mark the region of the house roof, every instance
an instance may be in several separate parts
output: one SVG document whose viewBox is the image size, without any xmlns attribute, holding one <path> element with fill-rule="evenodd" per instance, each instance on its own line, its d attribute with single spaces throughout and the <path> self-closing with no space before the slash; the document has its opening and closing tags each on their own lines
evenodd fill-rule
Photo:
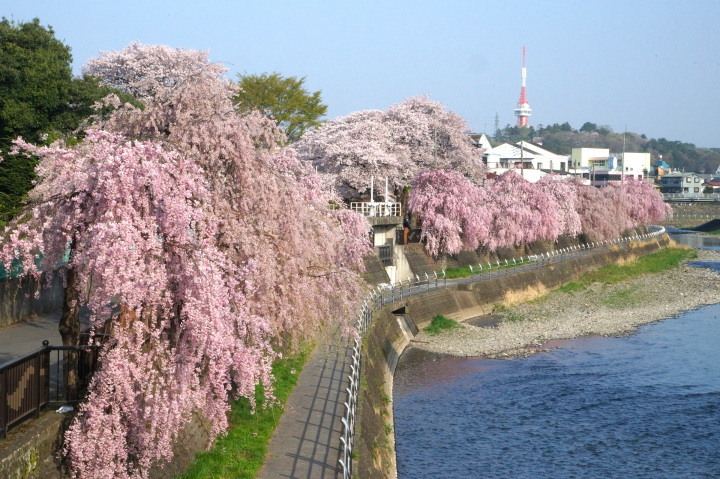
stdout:
<svg viewBox="0 0 720 479">
<path fill-rule="evenodd" d="M 567 157 L 567 155 L 563 155 L 547 148 L 542 145 L 532 142 L 522 141 L 523 147 L 527 149 L 527 150 L 531 150 L 536 152 L 541 156 L 560 156 Z"/>
<path fill-rule="evenodd" d="M 547 174 L 563 175 L 564 176 L 570 175 L 571 174 L 567 171 L 563 170 L 552 169 L 541 169 L 541 171 Z"/>
<path fill-rule="evenodd" d="M 501 158 L 515 158 L 520 159 L 521 155 L 520 147 L 506 143 L 500 145 L 485 152 L 490 155 L 495 155 Z M 534 156 L 526 150 L 522 152 L 523 159 L 531 160 Z"/>
</svg>

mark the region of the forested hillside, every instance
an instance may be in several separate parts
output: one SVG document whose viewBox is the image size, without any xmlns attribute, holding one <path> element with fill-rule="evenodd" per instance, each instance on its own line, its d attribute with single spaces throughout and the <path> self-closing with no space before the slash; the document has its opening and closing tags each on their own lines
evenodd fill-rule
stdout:
<svg viewBox="0 0 720 479">
<path fill-rule="evenodd" d="M 573 147 L 609 148 L 612 153 L 623 152 L 623 141 L 625 141 L 625 152 L 651 152 L 653 161 L 659 160 L 659 155 L 673 168 L 701 173 L 714 173 L 720 165 L 720 148 L 701 148 L 689 143 L 664 139 L 650 139 L 645 135 L 632 132 L 616 133 L 608 126 L 587 122 L 578 129 L 574 129 L 567 123 L 533 127 L 506 127 L 497 131 L 493 139 L 499 142 L 513 142 L 522 140 L 540 142 L 546 147 L 561 154 L 570 154 Z"/>
</svg>

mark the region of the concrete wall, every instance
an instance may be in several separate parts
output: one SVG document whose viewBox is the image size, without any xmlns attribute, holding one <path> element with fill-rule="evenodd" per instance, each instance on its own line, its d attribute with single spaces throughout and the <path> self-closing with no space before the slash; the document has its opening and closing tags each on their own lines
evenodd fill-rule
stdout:
<svg viewBox="0 0 720 479">
<path fill-rule="evenodd" d="M 63 293 L 62 278 L 57 274 L 53 275 L 53 280 L 50 288 L 45 288 L 45 276 L 44 274 L 37 280 L 29 277 L 21 278 L 10 278 L 0 281 L 0 327 L 17 323 L 36 316 L 49 313 L 62 307 Z M 39 298 L 35 299 L 35 292 L 39 292 Z"/>
<path fill-rule="evenodd" d="M 631 256 L 651 253 L 668 244 L 669 238 L 665 235 L 662 239 L 649 241 L 637 247 L 597 253 L 545 267 L 509 276 L 471 284 L 450 286 L 446 289 L 410 298 L 388 306 L 377 313 L 365 338 L 363 365 L 355 446 L 355 450 L 358 454 L 353 466 L 359 478 L 393 478 L 397 475 L 395 457 L 391 401 L 393 377 L 398 358 L 410 342 L 412 335 L 411 330 L 423 329 L 435 315 L 441 314 L 457 320 L 462 320 L 482 314 L 490 313 L 494 305 L 503 302 L 507 292 L 524 290 L 529 286 L 543 285 L 547 289 L 559 286 L 575 279 L 581 274 Z M 405 320 L 411 323 L 404 325 Z"/>
</svg>

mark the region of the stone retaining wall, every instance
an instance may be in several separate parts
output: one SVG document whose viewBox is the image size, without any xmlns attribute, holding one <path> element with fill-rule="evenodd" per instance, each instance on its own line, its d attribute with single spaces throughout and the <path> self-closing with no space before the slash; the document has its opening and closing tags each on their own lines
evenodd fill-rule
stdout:
<svg viewBox="0 0 720 479">
<path fill-rule="evenodd" d="M 63 437 L 73 418 L 73 414 L 62 415 L 52 411 L 46 411 L 38 419 L 24 424 L 9 433 L 7 438 L 0 441 L 0 479 L 64 479 L 68 477 L 64 472 L 60 459 L 63 445 Z M 196 413 L 180 433 L 173 449 L 175 456 L 171 463 L 154 467 L 149 474 L 150 479 L 171 479 L 185 472 L 194 461 L 196 452 L 206 449 L 211 425 L 201 414 Z"/>
</svg>

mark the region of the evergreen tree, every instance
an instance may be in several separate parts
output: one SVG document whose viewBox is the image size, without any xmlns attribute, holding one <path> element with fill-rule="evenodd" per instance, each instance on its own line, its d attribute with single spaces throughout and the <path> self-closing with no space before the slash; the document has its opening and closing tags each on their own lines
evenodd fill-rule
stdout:
<svg viewBox="0 0 720 479">
<path fill-rule="evenodd" d="M 34 144 L 49 144 L 74 132 L 83 120 L 93 113 L 92 105 L 111 92 L 110 88 L 102 87 L 91 77 L 73 78 L 71 48 L 55 38 L 52 27 L 43 27 L 37 17 L 29 22 L 16 23 L 3 18 L 0 22 L 0 148 L 3 156 L 0 165 L 0 222 L 6 222 L 17 213 L 35 178 L 36 158 L 9 154 L 13 142 L 18 136 Z"/>
</svg>

